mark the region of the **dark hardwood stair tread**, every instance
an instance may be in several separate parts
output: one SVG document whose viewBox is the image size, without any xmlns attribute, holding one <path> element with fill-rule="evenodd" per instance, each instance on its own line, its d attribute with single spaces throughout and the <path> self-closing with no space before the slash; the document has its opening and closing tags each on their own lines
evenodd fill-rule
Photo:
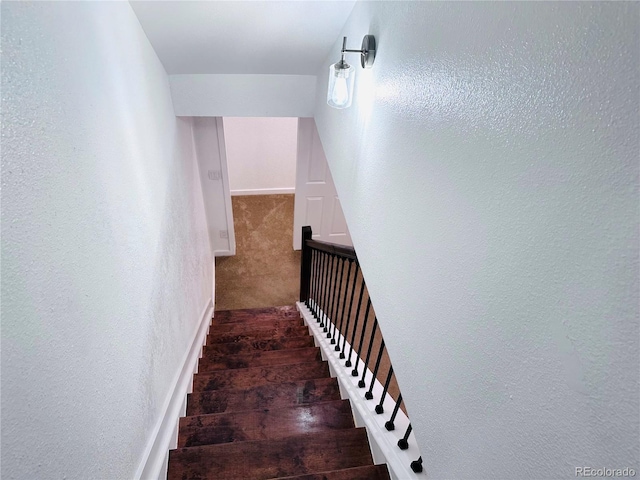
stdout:
<svg viewBox="0 0 640 480">
<path fill-rule="evenodd" d="M 214 312 L 213 322 L 227 323 L 235 321 L 257 320 L 275 318 L 280 318 L 294 316 L 300 317 L 300 313 L 295 306 L 282 306 L 278 307 L 271 307 L 248 309 L 226 310 L 219 310 Z"/>
<path fill-rule="evenodd" d="M 186 417 L 179 419 L 178 448 L 169 452 L 168 480 L 246 479 L 333 480 L 390 480 L 386 465 L 374 466 L 365 429 L 356 428 L 349 400 L 342 400 L 337 380 L 329 376 L 329 369 L 295 306 L 215 312 L 193 383 L 193 392 L 187 395 Z"/>
<path fill-rule="evenodd" d="M 203 415 L 184 417 L 180 419 L 178 442 L 178 447 L 185 447 L 232 442 L 284 438 L 292 435 L 340 429 L 351 428 L 355 426 L 349 400 L 335 400 L 283 408 L 265 409 L 228 413 Z"/>
<path fill-rule="evenodd" d="M 267 328 L 263 328 L 244 333 L 227 333 L 216 334 L 214 331 L 207 336 L 207 344 L 223 343 L 245 341 L 251 341 L 267 339 L 276 339 L 282 337 L 290 338 L 291 337 L 300 337 L 309 336 L 308 326 L 295 326 L 279 327 L 273 328 L 269 326 Z"/>
<path fill-rule="evenodd" d="M 309 362 L 322 359 L 319 347 L 308 347 L 302 348 L 262 351 L 251 353 L 224 355 L 204 354 L 199 361 L 198 369 L 199 373 L 239 368 L 246 368 L 258 366 L 278 365 Z"/>
<path fill-rule="evenodd" d="M 366 433 L 364 427 L 292 436 L 284 438 L 182 448 L 170 451 L 169 462 L 168 480 L 182 480 L 186 478 L 209 479 L 247 479 L 260 480 L 348 468 L 373 464 Z"/>
<path fill-rule="evenodd" d="M 249 333 L 257 331 L 282 329 L 288 327 L 293 327 L 304 326 L 304 321 L 300 318 L 289 318 L 287 319 L 274 319 L 270 321 L 265 321 L 258 323 L 248 323 L 244 322 L 221 324 L 217 325 L 213 324 L 210 329 L 209 334 L 238 334 Z"/>
<path fill-rule="evenodd" d="M 328 363 L 316 360 L 312 362 L 283 365 L 253 367 L 194 374 L 193 391 L 197 392 L 213 390 L 234 389 L 247 388 L 261 385 L 276 384 L 294 381 L 330 377 Z"/>
<path fill-rule="evenodd" d="M 336 378 L 321 378 L 310 380 L 304 380 L 293 382 L 288 382 L 275 385 L 265 385 L 243 389 L 235 389 L 195 392 L 187 395 L 187 416 L 215 413 L 219 413 L 266 408 L 276 408 L 307 404 L 322 401 L 341 399 Z"/>
<path fill-rule="evenodd" d="M 389 472 L 386 463 L 379 465 L 372 465 L 329 471 L 318 473 L 281 477 L 277 480 L 390 480 Z"/>
<path fill-rule="evenodd" d="M 203 346 L 203 356 L 229 354 L 235 354 L 262 351 L 268 351 L 295 348 L 314 347 L 314 340 L 311 335 L 296 337 L 285 337 L 266 339 L 261 339 L 251 340 L 247 339 L 234 342 L 223 342 Z"/>
</svg>

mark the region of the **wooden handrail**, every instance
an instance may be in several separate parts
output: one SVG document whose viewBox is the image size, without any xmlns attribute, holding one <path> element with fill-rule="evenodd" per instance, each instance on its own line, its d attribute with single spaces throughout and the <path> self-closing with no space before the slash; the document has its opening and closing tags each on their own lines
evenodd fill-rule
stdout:
<svg viewBox="0 0 640 480">
<path fill-rule="evenodd" d="M 357 260 L 355 249 L 352 247 L 309 239 L 305 241 L 306 245 L 311 248 L 322 251 L 342 257 L 348 259 Z"/>
</svg>

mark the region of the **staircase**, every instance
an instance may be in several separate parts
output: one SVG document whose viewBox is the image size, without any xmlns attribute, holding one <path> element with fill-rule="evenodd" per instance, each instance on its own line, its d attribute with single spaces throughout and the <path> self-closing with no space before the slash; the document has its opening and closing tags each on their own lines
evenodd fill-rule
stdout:
<svg viewBox="0 0 640 480">
<path fill-rule="evenodd" d="M 320 353 L 295 307 L 270 308 L 216 312 L 193 385 L 193 393 L 188 395 L 186 416 L 180 419 L 177 449 L 169 452 L 168 480 L 210 479 L 390 480 L 386 465 L 373 465 L 365 428 L 355 428 L 349 401 L 341 399 L 337 381 L 330 377 L 328 366 L 321 358 Z"/>
</svg>

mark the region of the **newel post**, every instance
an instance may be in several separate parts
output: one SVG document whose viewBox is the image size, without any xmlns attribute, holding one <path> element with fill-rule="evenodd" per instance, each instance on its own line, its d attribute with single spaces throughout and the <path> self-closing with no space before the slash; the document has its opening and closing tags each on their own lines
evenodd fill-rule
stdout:
<svg viewBox="0 0 640 480">
<path fill-rule="evenodd" d="M 301 264 L 300 289 L 300 301 L 305 303 L 309 299 L 309 295 L 311 279 L 311 265 L 312 255 L 311 248 L 307 246 L 306 241 L 312 239 L 312 230 L 310 226 L 302 226 L 302 241 Z"/>
</svg>

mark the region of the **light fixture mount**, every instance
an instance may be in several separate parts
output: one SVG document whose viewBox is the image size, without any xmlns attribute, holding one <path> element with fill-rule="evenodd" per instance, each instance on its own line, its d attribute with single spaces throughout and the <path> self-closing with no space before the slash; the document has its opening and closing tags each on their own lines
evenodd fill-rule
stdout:
<svg viewBox="0 0 640 480">
<path fill-rule="evenodd" d="M 361 64 L 362 68 L 371 68 L 373 65 L 375 59 L 376 47 L 375 37 L 372 35 L 365 35 L 363 39 L 362 46 Z"/>
<path fill-rule="evenodd" d="M 376 47 L 376 43 L 374 35 L 365 35 L 363 39 L 361 49 L 359 50 L 352 50 L 346 49 L 346 43 L 347 37 L 343 37 L 343 46 L 341 51 L 342 55 L 342 59 L 344 59 L 344 53 L 361 53 L 361 64 L 362 68 L 372 68 L 375 59 Z"/>
</svg>

